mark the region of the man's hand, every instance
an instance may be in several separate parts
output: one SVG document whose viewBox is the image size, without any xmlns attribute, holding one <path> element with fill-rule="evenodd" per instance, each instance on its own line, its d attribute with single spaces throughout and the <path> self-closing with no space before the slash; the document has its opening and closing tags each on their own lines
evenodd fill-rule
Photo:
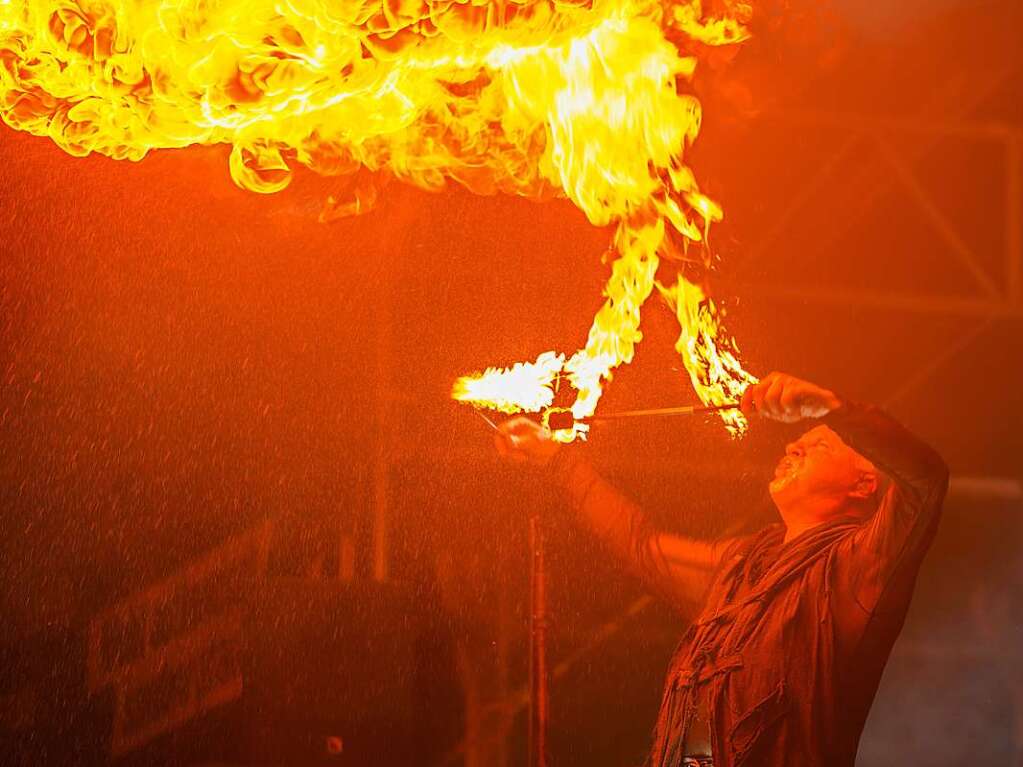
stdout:
<svg viewBox="0 0 1023 767">
<path fill-rule="evenodd" d="M 747 388 L 741 399 L 741 410 L 748 416 L 758 414 L 770 419 L 792 424 L 806 418 L 819 418 L 840 407 L 842 402 L 834 393 L 811 383 L 783 373 L 772 372 L 757 384 Z"/>
<path fill-rule="evenodd" d="M 495 437 L 495 444 L 500 455 L 515 462 L 544 466 L 548 464 L 560 449 L 560 444 L 553 440 L 545 428 L 529 418 L 518 416 L 502 423 L 498 428 L 498 433 Z"/>
</svg>

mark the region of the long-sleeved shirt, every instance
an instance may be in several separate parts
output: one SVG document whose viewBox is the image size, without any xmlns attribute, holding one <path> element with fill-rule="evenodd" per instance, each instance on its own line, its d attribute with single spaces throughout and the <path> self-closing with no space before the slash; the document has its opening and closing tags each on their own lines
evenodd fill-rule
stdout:
<svg viewBox="0 0 1023 767">
<path fill-rule="evenodd" d="M 709 718 L 715 767 L 819 765 L 853 767 L 859 739 L 892 646 L 902 626 L 922 559 L 934 536 L 948 482 L 948 471 L 940 456 L 877 408 L 847 403 L 821 420 L 892 480 L 875 512 L 866 522 L 847 516 L 812 527 L 785 544 L 785 527 L 778 523 L 746 538 L 710 544 L 659 535 L 648 527 L 641 512 L 583 461 L 568 456 L 555 468 L 582 518 L 658 593 L 684 612 L 701 606 L 670 662 L 648 767 L 678 767 L 700 697 Z"/>
</svg>

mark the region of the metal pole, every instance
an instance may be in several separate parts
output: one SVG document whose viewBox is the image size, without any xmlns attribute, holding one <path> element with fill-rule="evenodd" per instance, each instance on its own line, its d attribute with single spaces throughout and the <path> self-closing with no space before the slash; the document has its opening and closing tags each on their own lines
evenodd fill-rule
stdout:
<svg viewBox="0 0 1023 767">
<path fill-rule="evenodd" d="M 529 518 L 529 541 L 531 557 L 530 644 L 530 662 L 529 666 L 530 686 L 529 753 L 529 767 L 547 767 L 547 733 L 549 714 L 549 698 L 546 650 L 546 607 L 543 533 L 538 513 Z"/>
<path fill-rule="evenodd" d="M 1008 302 L 1011 306 L 1019 306 L 1023 296 L 1023 209 L 1023 142 L 1023 138 L 1018 132 L 1009 136 L 1006 146 L 1006 191 L 1005 195 L 1006 213 L 1006 287 Z"/>
</svg>

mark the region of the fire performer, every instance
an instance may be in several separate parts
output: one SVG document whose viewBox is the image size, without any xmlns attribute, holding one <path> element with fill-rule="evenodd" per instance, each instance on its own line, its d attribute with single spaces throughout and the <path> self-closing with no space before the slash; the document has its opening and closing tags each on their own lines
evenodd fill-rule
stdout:
<svg viewBox="0 0 1023 767">
<path fill-rule="evenodd" d="M 542 466 L 566 491 L 581 521 L 608 544 L 646 583 L 692 620 L 669 666 L 648 767 L 737 767 L 751 765 L 853 767 L 859 739 L 892 646 L 902 626 L 921 561 L 934 536 L 949 476 L 941 457 L 877 408 L 843 400 L 835 393 L 789 375 L 774 373 L 747 389 L 741 402 L 744 413 L 787 423 L 814 418 L 819 422 L 787 447 L 768 488 L 782 520 L 749 537 L 709 543 L 652 531 L 640 510 L 605 481 L 578 454 L 559 445 L 536 422 L 520 417 L 503 423 L 496 438 L 499 451 L 511 460 Z"/>
</svg>

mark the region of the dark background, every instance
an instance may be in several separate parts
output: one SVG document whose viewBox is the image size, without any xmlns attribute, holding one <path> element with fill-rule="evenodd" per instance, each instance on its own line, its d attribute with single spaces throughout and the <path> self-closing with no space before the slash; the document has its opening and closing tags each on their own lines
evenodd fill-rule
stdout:
<svg viewBox="0 0 1023 767">
<path fill-rule="evenodd" d="M 241 760 L 257 752 L 291 765 L 326 758 L 319 712 L 344 711 L 347 741 L 366 755 L 404 738 L 422 763 L 524 764 L 524 719 L 516 697 L 525 681 L 526 511 L 549 511 L 554 764 L 623 765 L 641 760 L 658 701 L 660 677 L 681 627 L 573 528 L 544 482 L 498 463 L 483 420 L 448 398 L 452 380 L 463 373 L 580 346 L 600 298 L 609 233 L 593 229 L 572 205 L 388 186 L 376 211 L 323 225 L 315 219 L 333 182 L 299 172 L 288 191 L 266 197 L 240 191 L 230 181 L 223 147 L 154 153 L 138 164 L 67 156 L 47 141 L 4 129 L 0 136 L 0 474 L 1 747 L 25 764 L 105 761 L 112 747 L 111 724 L 132 685 L 132 652 L 161 657 L 166 645 L 118 634 L 126 676 L 100 685 L 88 681 L 89 633 L 122 605 L 173 605 L 174 637 L 192 637 L 225 609 L 247 617 L 229 632 L 225 677 L 248 675 L 242 703 L 198 704 L 195 715 L 121 751 L 125 762 Z M 1020 697 L 1023 319 L 1023 111 L 1018 2 L 864 4 L 844 0 L 823 11 L 774 14 L 734 61 L 703 79 L 704 129 L 690 157 L 704 188 L 727 211 L 711 242 L 720 259 L 715 288 L 751 372 L 785 370 L 885 406 L 943 453 L 954 473 L 946 514 L 861 744 L 861 765 L 1023 764 L 1023 701 Z M 666 527 L 702 536 L 771 519 L 764 479 L 792 429 L 758 424 L 739 442 L 712 420 L 690 420 L 605 427 L 582 449 Z M 617 373 L 601 407 L 653 407 L 694 399 L 673 347 L 678 328 L 668 310 L 651 299 L 636 362 Z M 262 560 L 233 581 L 180 585 L 202 557 L 264 523 L 272 527 Z M 349 713 L 383 707 L 394 703 L 393 733 Z M 194 688 L 149 699 L 134 721 L 156 720 L 169 695 L 200 698 Z M 190 673 L 210 677 L 209 646 L 195 645 L 202 660 Z"/>
</svg>

